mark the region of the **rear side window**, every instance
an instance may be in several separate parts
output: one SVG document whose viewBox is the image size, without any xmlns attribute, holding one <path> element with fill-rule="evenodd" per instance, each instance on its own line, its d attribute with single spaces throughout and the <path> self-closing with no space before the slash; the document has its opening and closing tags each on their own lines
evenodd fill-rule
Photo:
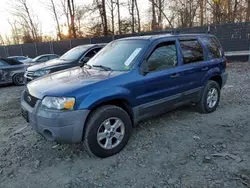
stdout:
<svg viewBox="0 0 250 188">
<path fill-rule="evenodd" d="M 27 59 L 24 57 L 17 57 L 16 60 L 20 61 L 25 60 Z"/>
<path fill-rule="evenodd" d="M 53 55 L 49 56 L 50 61 L 52 59 L 59 58 L 55 55 Z"/>
<path fill-rule="evenodd" d="M 222 57 L 221 49 L 219 44 L 218 43 L 215 38 L 201 38 L 202 43 L 205 45 L 208 50 L 208 57 L 209 59 L 220 58 Z"/>
<path fill-rule="evenodd" d="M 49 60 L 49 57 L 48 56 L 44 56 L 40 58 L 36 61 L 39 62 L 45 62 Z"/>
<path fill-rule="evenodd" d="M 198 41 L 199 40 L 181 40 L 180 42 L 182 54 L 183 56 L 183 63 L 186 64 L 192 63 L 199 62 L 204 60 L 203 51 L 202 47 L 201 46 Z"/>
<path fill-rule="evenodd" d="M 0 60 L 0 66 L 4 66 L 5 65 L 4 61 Z"/>
</svg>

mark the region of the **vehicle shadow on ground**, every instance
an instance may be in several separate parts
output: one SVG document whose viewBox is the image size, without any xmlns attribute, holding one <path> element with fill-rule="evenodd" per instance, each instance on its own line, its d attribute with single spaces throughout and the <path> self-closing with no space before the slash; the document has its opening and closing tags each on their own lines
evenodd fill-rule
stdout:
<svg viewBox="0 0 250 188">
<path fill-rule="evenodd" d="M 26 85 L 18 86 L 13 83 L 9 84 L 0 84 L 0 89 L 3 88 L 5 88 L 16 87 L 16 88 L 25 86 Z"/>
</svg>

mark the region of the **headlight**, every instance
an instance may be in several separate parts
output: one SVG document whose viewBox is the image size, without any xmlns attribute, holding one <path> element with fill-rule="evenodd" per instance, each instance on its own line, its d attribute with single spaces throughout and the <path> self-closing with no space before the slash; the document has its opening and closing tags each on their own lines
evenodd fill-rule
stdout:
<svg viewBox="0 0 250 188">
<path fill-rule="evenodd" d="M 48 109 L 65 110 L 73 110 L 73 109 L 75 102 L 75 98 L 59 97 L 45 97 L 42 101 L 42 107 L 44 107 Z"/>
<path fill-rule="evenodd" d="M 50 70 L 38 70 L 40 71 L 35 71 L 34 76 L 39 76 L 37 77 L 43 76 L 49 74 Z"/>
</svg>

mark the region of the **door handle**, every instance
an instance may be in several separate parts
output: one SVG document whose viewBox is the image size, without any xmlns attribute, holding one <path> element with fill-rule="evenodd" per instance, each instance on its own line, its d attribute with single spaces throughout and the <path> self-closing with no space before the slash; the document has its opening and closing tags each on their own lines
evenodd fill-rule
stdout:
<svg viewBox="0 0 250 188">
<path fill-rule="evenodd" d="M 206 71 L 210 68 L 207 67 L 204 67 L 200 70 L 205 71 Z"/>
<path fill-rule="evenodd" d="M 173 79 L 179 77 L 181 75 L 177 73 L 173 73 L 170 77 Z"/>
</svg>

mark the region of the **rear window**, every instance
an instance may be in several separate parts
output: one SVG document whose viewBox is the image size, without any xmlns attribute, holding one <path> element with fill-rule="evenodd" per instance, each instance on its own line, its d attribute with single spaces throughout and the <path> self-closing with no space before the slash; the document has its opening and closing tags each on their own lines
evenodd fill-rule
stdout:
<svg viewBox="0 0 250 188">
<path fill-rule="evenodd" d="M 208 50 L 208 57 L 209 59 L 220 58 L 222 57 L 221 48 L 216 39 L 214 38 L 201 38 L 202 43 L 205 45 Z"/>
<path fill-rule="evenodd" d="M 199 62 L 204 60 L 203 51 L 203 50 L 201 46 L 198 41 L 199 40 L 181 40 L 180 42 L 183 58 L 183 63 L 186 64 L 192 63 Z"/>
</svg>

